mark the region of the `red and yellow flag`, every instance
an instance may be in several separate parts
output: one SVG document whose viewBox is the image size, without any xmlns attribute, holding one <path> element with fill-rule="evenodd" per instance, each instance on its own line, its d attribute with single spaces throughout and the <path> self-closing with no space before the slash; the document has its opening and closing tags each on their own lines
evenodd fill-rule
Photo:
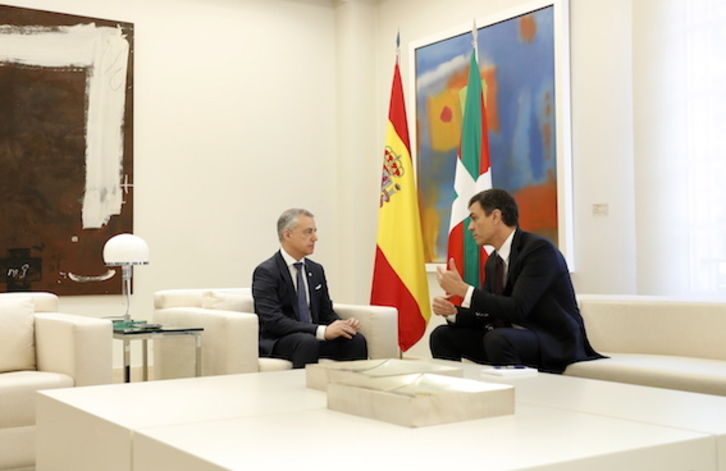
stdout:
<svg viewBox="0 0 726 471">
<path fill-rule="evenodd" d="M 452 205 L 448 246 L 448 259 L 453 258 L 464 280 L 469 284 L 477 287 L 481 285 L 483 277 L 483 266 L 488 256 L 485 250 L 477 245 L 467 229 L 470 222 L 468 204 L 469 199 L 476 194 L 492 187 L 487 124 L 482 88 L 480 71 L 478 66 L 476 50 L 476 34 L 474 34 L 474 48 L 471 54 L 469 76 L 466 92 L 461 140 L 456 168 L 454 185 L 455 197 Z"/>
<path fill-rule="evenodd" d="M 399 345 L 402 351 L 408 350 L 423 336 L 430 316 L 428 285 L 425 267 L 423 241 L 414 171 L 412 161 L 403 90 L 397 56 L 394 73 L 384 154 L 380 196 L 379 221 L 371 298 L 371 304 L 396 307 L 398 311 Z"/>
</svg>

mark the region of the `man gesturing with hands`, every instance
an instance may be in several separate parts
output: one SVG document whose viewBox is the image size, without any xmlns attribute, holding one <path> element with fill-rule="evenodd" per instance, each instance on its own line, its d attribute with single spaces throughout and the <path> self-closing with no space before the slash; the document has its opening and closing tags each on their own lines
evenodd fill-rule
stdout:
<svg viewBox="0 0 726 471">
<path fill-rule="evenodd" d="M 430 348 L 434 358 L 460 361 L 463 357 L 478 363 L 502 366 L 513 365 L 529 366 L 546 372 L 561 373 L 572 362 L 602 358 L 589 344 L 566 262 L 559 250 L 548 239 L 520 230 L 518 222 L 519 213 L 517 203 L 508 192 L 500 189 L 491 189 L 476 194 L 469 202 L 471 222 L 468 228 L 478 246 L 491 245 L 495 250 L 486 262 L 484 284 L 480 287 L 469 286 L 461 277 L 452 258 L 446 267 L 438 267 L 438 283 L 447 294 L 433 299 L 433 313 L 447 318 L 447 323 L 436 328 L 430 336 Z M 451 302 L 454 296 L 463 298 L 460 307 Z"/>
</svg>

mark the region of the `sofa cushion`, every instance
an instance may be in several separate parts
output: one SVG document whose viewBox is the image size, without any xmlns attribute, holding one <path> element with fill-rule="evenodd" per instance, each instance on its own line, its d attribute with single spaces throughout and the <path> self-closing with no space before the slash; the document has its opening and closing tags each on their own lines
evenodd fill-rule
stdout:
<svg viewBox="0 0 726 471">
<path fill-rule="evenodd" d="M 34 313 L 35 309 L 32 297 L 28 296 L 14 296 L 12 297 L 0 297 L 0 372 L 27 370 L 34 370 L 36 366 L 34 334 Z"/>
<path fill-rule="evenodd" d="M 29 426 L 6 428 L 0 428 L 0 465 L 3 470 L 9 469 L 15 471 L 33 471 L 37 468 L 29 465 L 35 463 L 35 447 L 36 429 L 35 425 L 27 425 Z"/>
<path fill-rule="evenodd" d="M 59 312 L 59 299 L 57 295 L 47 292 L 10 292 L 8 293 L 2 293 L 0 297 L 7 299 L 18 298 L 24 298 L 31 297 L 34 305 L 34 310 L 36 313 L 43 312 Z"/>
<path fill-rule="evenodd" d="M 207 291 L 202 296 L 202 307 L 208 309 L 254 313 L 253 299 L 251 295 L 246 294 L 232 293 L 220 291 Z"/>
<path fill-rule="evenodd" d="M 724 362 L 719 360 L 665 355 L 617 353 L 611 352 L 600 352 L 610 358 L 580 362 L 569 365 L 564 373 L 565 375 L 648 386 L 719 395 L 726 395 L 726 375 L 724 375 Z"/>
<path fill-rule="evenodd" d="M 6 428 L 26 426 L 35 424 L 35 392 L 40 390 L 73 387 L 75 382 L 72 377 L 59 373 L 35 371 L 18 371 L 14 372 L 3 373 L 0 385 L 0 395 L 3 399 L 0 403 L 0 428 Z"/>
<path fill-rule="evenodd" d="M 266 357 L 260 357 L 258 361 L 259 363 L 259 372 L 282 371 L 292 369 L 293 364 L 289 361 L 282 359 Z"/>
<path fill-rule="evenodd" d="M 199 290 L 187 289 L 189 290 L 167 290 L 157 291 L 154 295 L 154 308 L 159 309 L 177 307 L 201 307 L 202 292 Z"/>
<path fill-rule="evenodd" d="M 660 355 L 668 355 L 726 361 L 726 346 L 723 342 L 723 333 L 726 329 L 726 302 L 686 301 L 668 298 L 647 296 L 583 295 L 578 297 L 588 336 L 593 348 L 598 351 Z"/>
</svg>

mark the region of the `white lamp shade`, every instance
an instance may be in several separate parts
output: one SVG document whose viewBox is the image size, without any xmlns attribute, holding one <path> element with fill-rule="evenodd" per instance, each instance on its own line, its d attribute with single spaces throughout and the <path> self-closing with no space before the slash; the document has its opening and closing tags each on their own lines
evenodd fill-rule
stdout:
<svg viewBox="0 0 726 471">
<path fill-rule="evenodd" d="M 121 233 L 109 239 L 104 246 L 103 255 L 105 264 L 111 266 L 147 264 L 149 260 L 149 248 L 145 241 L 139 237 L 128 233 Z"/>
</svg>

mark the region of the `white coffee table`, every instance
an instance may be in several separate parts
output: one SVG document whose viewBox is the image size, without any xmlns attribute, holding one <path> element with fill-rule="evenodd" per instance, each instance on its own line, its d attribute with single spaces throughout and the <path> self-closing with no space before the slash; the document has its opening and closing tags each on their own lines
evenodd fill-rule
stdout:
<svg viewBox="0 0 726 471">
<path fill-rule="evenodd" d="M 652 469 L 665 470 L 717 470 L 718 430 L 705 422 L 671 425 L 618 413 L 617 407 L 603 411 L 592 410 L 598 390 L 619 390 L 621 395 L 638 394 L 640 399 L 661 397 L 660 390 L 583 379 L 544 375 L 528 378 L 498 380 L 515 384 L 516 410 L 514 415 L 413 429 L 327 410 L 325 392 L 305 388 L 305 373 L 299 370 L 78 388 L 38 392 L 37 417 L 37 470 L 109 470 L 240 470 L 263 464 L 270 470 L 302 465 L 321 469 L 369 469 L 396 466 L 429 468 L 476 463 L 480 469 L 502 470 L 527 469 L 567 471 L 572 470 Z M 562 390 L 580 388 L 585 397 L 581 407 L 575 401 L 535 400 L 538 387 L 545 397 L 554 396 L 560 382 Z M 697 410 L 701 395 L 671 391 L 683 407 Z M 716 398 L 712 405 L 726 409 L 726 398 Z M 479 376 L 479 367 L 467 367 L 467 376 Z M 671 403 L 661 404 L 661 413 L 667 415 Z"/>
<path fill-rule="evenodd" d="M 607 471 L 618 470 L 715 470 L 713 443 L 708 435 L 606 417 L 526 404 L 521 404 L 515 415 L 411 429 L 387 423 L 339 413 L 322 408 L 311 410 L 140 430 L 134 438 L 134 471 L 157 471 L 161 469 L 228 470 L 247 470 L 252 468 L 340 470 L 341 466 L 351 470 L 392 469 L 484 469 L 488 471 L 507 470 Z"/>
<path fill-rule="evenodd" d="M 614 382 L 595 380 L 582 381 L 576 377 L 542 374 L 530 377 L 520 377 L 500 378 L 490 375 L 482 374 L 482 366 L 463 363 L 465 377 L 515 386 L 515 392 L 517 403 L 527 403 L 597 414 L 686 430 L 705 432 L 715 437 L 719 457 L 717 470 L 726 471 L 726 397 L 665 389 L 623 384 Z M 452 362 L 439 362 L 446 365 Z"/>
</svg>

